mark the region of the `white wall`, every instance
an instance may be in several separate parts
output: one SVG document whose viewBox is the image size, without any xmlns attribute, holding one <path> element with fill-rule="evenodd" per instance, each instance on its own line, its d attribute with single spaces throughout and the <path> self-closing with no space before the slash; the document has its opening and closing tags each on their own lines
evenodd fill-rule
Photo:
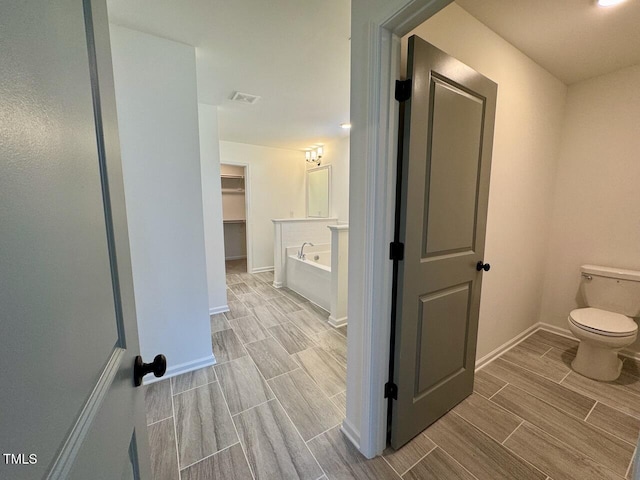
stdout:
<svg viewBox="0 0 640 480">
<path fill-rule="evenodd" d="M 455 4 L 451 4 L 412 32 L 470 66 L 498 84 L 498 92 L 486 237 L 485 260 L 493 267 L 483 278 L 478 338 L 477 358 L 481 358 L 538 321 L 544 278 L 548 238 L 550 233 L 556 167 L 563 121 L 566 88 L 564 84 Z"/>
<path fill-rule="evenodd" d="M 640 178 L 640 64 L 616 72 L 571 85 L 568 91 L 562 146 L 560 151 L 553 216 L 553 224 L 546 266 L 546 273 L 540 320 L 566 329 L 568 312 L 579 305 L 576 300 L 580 279 L 579 267 L 583 264 L 594 264 L 640 270 L 640 207 L 638 182 Z M 632 347 L 640 352 L 639 341 Z"/>
<path fill-rule="evenodd" d="M 250 249 L 248 253 L 253 271 L 271 269 L 274 265 L 273 245 L 274 231 L 272 219 L 280 218 L 305 217 L 304 176 L 306 165 L 303 153 L 299 151 L 220 141 L 221 163 L 239 163 L 248 164 L 246 184 L 248 202 L 247 235 Z"/>
<path fill-rule="evenodd" d="M 206 259 L 208 291 L 209 313 L 217 313 L 228 309 L 227 305 L 222 225 L 221 187 L 220 180 L 220 160 L 217 107 L 210 105 L 198 103 L 201 171 Z"/>
<path fill-rule="evenodd" d="M 132 265 L 141 354 L 149 362 L 158 353 L 166 354 L 168 365 L 167 374 L 172 375 L 213 362 L 209 323 L 198 127 L 195 51 L 192 47 L 117 26 L 111 26 L 112 53 Z"/>
<path fill-rule="evenodd" d="M 345 137 L 327 143 L 324 147 L 323 157 L 321 161 L 321 166 L 327 165 L 331 165 L 331 207 L 330 216 L 338 218 L 338 223 L 348 223 L 349 217 L 349 137 Z M 315 164 L 307 162 L 307 169 L 316 168 Z"/>
</svg>

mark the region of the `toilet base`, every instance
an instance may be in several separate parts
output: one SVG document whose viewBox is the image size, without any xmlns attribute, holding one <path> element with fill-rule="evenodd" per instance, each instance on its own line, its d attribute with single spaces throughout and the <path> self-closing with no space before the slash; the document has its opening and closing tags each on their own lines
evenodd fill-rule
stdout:
<svg viewBox="0 0 640 480">
<path fill-rule="evenodd" d="M 618 356 L 619 349 L 613 349 L 609 346 L 603 347 L 583 339 L 580 342 L 576 356 L 571 365 L 574 371 L 586 377 L 601 381 L 612 381 L 617 379 L 620 375 L 622 367 L 622 362 Z"/>
</svg>

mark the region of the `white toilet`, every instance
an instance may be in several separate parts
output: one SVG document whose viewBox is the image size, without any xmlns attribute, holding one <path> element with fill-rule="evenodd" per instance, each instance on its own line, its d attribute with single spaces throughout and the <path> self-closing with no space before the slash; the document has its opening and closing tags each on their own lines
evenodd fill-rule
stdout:
<svg viewBox="0 0 640 480">
<path fill-rule="evenodd" d="M 618 351 L 632 344 L 637 337 L 638 325 L 631 317 L 640 317 L 640 272 L 636 271 L 590 265 L 583 265 L 581 269 L 582 280 L 581 289 L 588 308 L 575 309 L 569 314 L 568 321 L 570 330 L 580 341 L 576 358 L 572 362 L 573 370 L 585 376 L 596 380 L 611 381 L 618 378 L 621 371 L 622 363 L 618 356 Z"/>
</svg>

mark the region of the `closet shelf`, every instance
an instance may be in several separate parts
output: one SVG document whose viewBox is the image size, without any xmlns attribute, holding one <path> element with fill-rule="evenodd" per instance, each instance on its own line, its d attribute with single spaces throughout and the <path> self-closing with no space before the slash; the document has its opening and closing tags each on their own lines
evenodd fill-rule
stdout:
<svg viewBox="0 0 640 480">
<path fill-rule="evenodd" d="M 221 178 L 225 178 L 240 179 L 244 179 L 244 175 L 237 175 L 225 174 L 221 174 Z"/>
<path fill-rule="evenodd" d="M 245 189 L 224 188 L 223 188 L 221 190 L 222 193 L 237 193 L 235 194 L 245 193 Z"/>
<path fill-rule="evenodd" d="M 246 220 L 244 219 L 223 219 L 223 224 L 242 224 L 246 223 Z"/>
</svg>

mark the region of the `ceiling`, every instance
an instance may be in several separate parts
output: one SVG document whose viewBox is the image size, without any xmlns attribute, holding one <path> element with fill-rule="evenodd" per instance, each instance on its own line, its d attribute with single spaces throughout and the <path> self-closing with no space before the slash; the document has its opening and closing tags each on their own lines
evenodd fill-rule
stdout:
<svg viewBox="0 0 640 480">
<path fill-rule="evenodd" d="M 221 140 L 300 150 L 349 134 L 339 124 L 349 122 L 350 20 L 350 0 L 107 0 L 110 22 L 196 47 L 198 96 L 200 102 L 219 106 L 219 127 Z M 260 100 L 252 105 L 242 104 L 229 100 L 235 91 L 261 96 Z"/>
<path fill-rule="evenodd" d="M 455 0 L 461 7 L 566 84 L 570 84 L 632 65 L 640 63 L 640 0 L 630 0 L 618 5 L 605 8 L 597 7 L 594 0 Z"/>
<path fill-rule="evenodd" d="M 107 0 L 111 22 L 196 47 L 199 102 L 218 105 L 221 140 L 300 150 L 349 134 L 338 125 L 349 120 L 350 16 L 350 0 Z M 640 62 L 640 0 L 630 0 L 618 6 L 598 8 L 592 0 L 456 0 L 460 6 L 565 83 L 569 84 Z M 258 95 L 262 98 L 254 105 L 240 104 L 229 99 L 235 91 Z"/>
</svg>

